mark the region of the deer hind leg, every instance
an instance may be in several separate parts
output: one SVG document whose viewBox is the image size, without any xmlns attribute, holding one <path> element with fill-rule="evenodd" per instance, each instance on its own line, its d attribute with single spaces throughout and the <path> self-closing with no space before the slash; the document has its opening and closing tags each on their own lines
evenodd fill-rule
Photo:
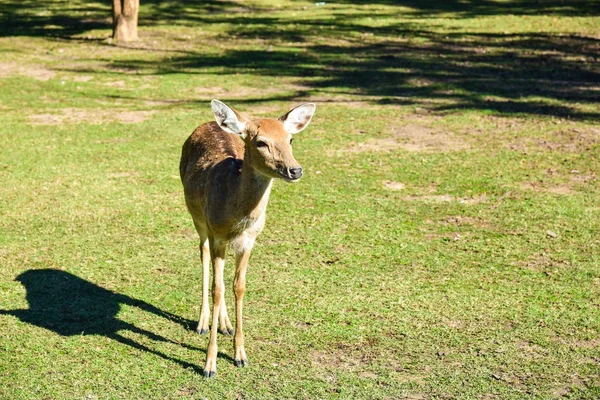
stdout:
<svg viewBox="0 0 600 400">
<path fill-rule="evenodd" d="M 237 367 L 244 367 L 248 365 L 248 361 L 246 355 L 244 347 L 243 320 L 243 301 L 246 283 L 246 274 L 247 266 L 251 250 L 244 249 L 243 251 L 236 255 L 236 269 L 234 283 L 234 289 L 236 305 L 236 327 L 234 339 L 234 345 L 235 355 L 234 362 Z"/>
<path fill-rule="evenodd" d="M 227 247 L 227 243 L 218 241 L 211 239 L 212 258 L 213 268 L 213 310 L 211 332 L 207 353 L 207 359 L 203 373 L 204 377 L 213 378 L 216 372 L 216 364 L 218 347 L 217 346 L 217 329 L 220 310 L 222 303 L 224 288 L 223 281 L 224 259 Z"/>
<path fill-rule="evenodd" d="M 200 249 L 202 261 L 202 300 L 200 317 L 196 331 L 202 335 L 208 333 L 210 316 L 209 301 L 209 291 L 210 267 L 211 260 L 208 237 L 201 237 Z"/>
<path fill-rule="evenodd" d="M 194 220 L 194 224 L 199 235 L 200 239 L 200 249 L 202 265 L 202 295 L 201 309 L 199 321 L 196 329 L 199 334 L 207 334 L 209 327 L 210 314 L 209 301 L 209 287 L 210 273 L 211 257 L 208 236 L 205 228 Z"/>
</svg>

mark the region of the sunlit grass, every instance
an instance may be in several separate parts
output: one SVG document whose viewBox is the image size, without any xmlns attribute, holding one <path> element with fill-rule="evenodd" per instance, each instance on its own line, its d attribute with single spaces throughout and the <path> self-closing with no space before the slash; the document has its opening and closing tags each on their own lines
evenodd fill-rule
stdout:
<svg viewBox="0 0 600 400">
<path fill-rule="evenodd" d="M 516 1 L 509 16 L 502 2 L 453 3 L 423 2 L 334 3 L 254 1 L 250 2 L 142 3 L 139 43 L 111 46 L 108 4 L 60 2 L 3 5 L 0 78 L 0 281 L 2 334 L 0 338 L 0 398 L 515 398 L 595 398 L 599 397 L 600 266 L 599 145 L 597 94 L 597 14 L 581 2 L 540 4 L 538 13 Z M 246 347 L 251 368 L 234 368 L 231 338 L 220 336 L 217 379 L 209 381 L 200 377 L 208 338 L 195 335 L 201 284 L 197 238 L 184 204 L 178 169 L 181 144 L 197 125 L 212 118 L 208 101 L 216 97 L 251 115 L 277 117 L 299 102 L 316 101 L 318 110 L 311 126 L 294 141 L 294 152 L 307 174 L 298 185 L 274 184 L 266 226 L 251 257 L 245 312 Z M 230 315 L 232 262 L 229 257 L 226 272 Z"/>
</svg>

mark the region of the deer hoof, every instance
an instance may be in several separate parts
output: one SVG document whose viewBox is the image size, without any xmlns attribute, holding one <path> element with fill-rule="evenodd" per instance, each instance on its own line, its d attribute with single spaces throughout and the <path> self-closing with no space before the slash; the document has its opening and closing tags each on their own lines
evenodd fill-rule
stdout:
<svg viewBox="0 0 600 400">
<path fill-rule="evenodd" d="M 206 378 L 214 378 L 216 371 L 211 371 L 203 370 L 203 376 Z"/>
<path fill-rule="evenodd" d="M 236 368 L 237 367 L 245 367 L 249 365 L 249 364 L 247 359 L 243 359 L 239 360 L 238 359 L 234 360 Z"/>
<path fill-rule="evenodd" d="M 207 333 L 208 333 L 208 329 L 204 328 L 199 328 L 195 331 L 197 331 L 199 335 L 203 335 Z"/>
<path fill-rule="evenodd" d="M 229 336 L 233 335 L 235 331 L 233 329 L 225 328 L 219 328 L 219 333 Z"/>
</svg>

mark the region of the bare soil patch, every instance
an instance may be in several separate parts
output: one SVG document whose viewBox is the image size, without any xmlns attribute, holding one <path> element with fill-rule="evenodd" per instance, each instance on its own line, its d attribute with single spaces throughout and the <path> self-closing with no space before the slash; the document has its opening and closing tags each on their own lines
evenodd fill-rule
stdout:
<svg viewBox="0 0 600 400">
<path fill-rule="evenodd" d="M 385 188 L 395 191 L 402 190 L 406 187 L 406 185 L 402 183 L 394 181 L 387 180 L 382 182 Z"/>
<path fill-rule="evenodd" d="M 470 147 L 466 141 L 456 136 L 450 132 L 441 132 L 417 123 L 411 123 L 400 126 L 392 126 L 387 129 L 392 133 L 390 137 L 378 139 L 373 139 L 363 143 L 357 143 L 341 151 L 355 153 L 369 151 L 389 151 L 399 149 L 403 149 L 410 152 L 444 152 L 465 150 Z"/>
<path fill-rule="evenodd" d="M 226 100 L 254 98 L 270 94 L 280 93 L 287 90 L 294 90 L 285 86 L 271 86 L 262 88 L 259 90 L 255 87 L 236 86 L 235 88 L 231 89 L 218 86 L 213 86 L 211 87 L 196 87 L 195 92 L 200 95 L 200 100 L 205 99 L 210 100 L 216 97 L 221 97 Z"/>
<path fill-rule="evenodd" d="M 566 172 L 554 169 L 547 169 L 544 174 L 550 178 L 542 178 L 537 181 L 526 181 L 520 183 L 520 188 L 524 190 L 529 190 L 537 192 L 552 193 L 556 194 L 567 195 L 575 193 L 579 190 L 584 189 L 588 185 L 593 184 L 597 177 L 596 172 L 591 170 L 586 171 L 574 170 Z M 552 182 L 549 180 L 559 180 L 562 182 Z"/>
<path fill-rule="evenodd" d="M 558 194 L 565 195 L 573 194 L 574 193 L 573 189 L 566 185 L 545 186 L 537 182 L 523 182 L 520 184 L 520 188 L 525 190 L 529 190 L 537 192 L 542 192 Z"/>
<path fill-rule="evenodd" d="M 112 81 L 103 83 L 103 85 L 111 87 L 121 88 L 125 88 L 126 86 L 126 85 L 125 81 L 121 80 L 116 80 L 118 81 Z"/>
<path fill-rule="evenodd" d="M 35 65 L 18 63 L 14 62 L 0 62 L 0 78 L 4 78 L 13 76 L 17 75 L 20 76 L 24 76 L 36 79 L 42 81 L 46 81 L 53 78 L 56 74 L 55 72 L 40 65 Z"/>
<path fill-rule="evenodd" d="M 565 127 L 565 128 L 544 137 L 522 137 L 516 138 L 505 144 L 505 147 L 514 151 L 526 153 L 542 150 L 546 151 L 566 153 L 589 151 L 593 146 L 600 144 L 600 129 L 593 127 L 586 128 L 574 127 Z"/>
<path fill-rule="evenodd" d="M 424 195 L 420 196 L 416 195 L 411 195 L 403 197 L 402 200 L 407 201 L 417 201 L 440 202 L 447 202 L 456 201 L 455 197 L 447 194 L 443 194 L 445 195 Z"/>
<path fill-rule="evenodd" d="M 313 363 L 321 367 L 328 369 L 352 370 L 368 364 L 368 361 L 343 349 L 337 348 L 330 351 L 313 351 L 311 354 L 311 358 Z"/>
<path fill-rule="evenodd" d="M 566 268 L 568 268 L 570 264 L 566 261 L 553 259 L 549 255 L 545 253 L 535 254 L 531 256 L 526 260 L 521 261 L 518 265 L 522 267 L 533 271 L 545 273 L 548 276 L 555 274 Z"/>
<path fill-rule="evenodd" d="M 35 114 L 29 116 L 29 120 L 32 125 L 46 125 L 69 124 L 85 123 L 98 124 L 106 122 L 137 123 L 143 122 L 152 115 L 155 111 L 120 111 L 116 112 L 107 110 L 70 108 L 63 108 L 55 111 L 51 113 Z"/>
<path fill-rule="evenodd" d="M 438 222 L 443 225 L 466 226 L 474 227 L 479 228 L 485 228 L 489 229 L 493 226 L 487 221 L 480 218 L 475 218 L 467 216 L 456 215 L 454 216 L 449 216 L 444 219 L 445 220 Z"/>
<path fill-rule="evenodd" d="M 446 326 L 456 329 L 461 329 L 464 325 L 464 323 L 463 322 L 459 320 L 455 320 L 446 318 L 442 318 L 442 323 Z"/>
<path fill-rule="evenodd" d="M 89 75 L 78 75 L 73 78 L 74 81 L 77 82 L 84 83 L 89 81 L 93 79 L 93 77 Z"/>
<path fill-rule="evenodd" d="M 411 195 L 403 197 L 402 200 L 407 201 L 413 201 L 436 202 L 440 203 L 445 202 L 459 202 L 464 204 L 473 205 L 488 202 L 488 196 L 484 194 L 478 196 L 472 197 L 468 197 L 460 198 L 447 194 L 442 195 Z"/>
</svg>

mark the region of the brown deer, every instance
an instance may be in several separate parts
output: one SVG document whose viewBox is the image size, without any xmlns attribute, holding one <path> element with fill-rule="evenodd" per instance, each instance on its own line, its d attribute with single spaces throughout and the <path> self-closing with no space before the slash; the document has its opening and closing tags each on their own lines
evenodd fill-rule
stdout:
<svg viewBox="0 0 600 400">
<path fill-rule="evenodd" d="M 201 335 L 208 332 L 210 314 L 208 298 L 209 264 L 212 259 L 213 273 L 213 312 L 206 364 L 203 373 L 205 377 L 212 378 L 216 372 L 217 344 L 217 326 L 222 334 L 234 334 L 225 306 L 223 275 L 226 251 L 230 245 L 235 255 L 236 265 L 234 284 L 236 322 L 234 341 L 235 365 L 241 367 L 249 365 L 244 348 L 244 337 L 242 327 L 242 308 L 245 289 L 247 264 L 256 238 L 265 225 L 265 214 L 273 180 L 279 178 L 287 182 L 296 182 L 302 177 L 302 169 L 292 154 L 292 135 L 301 131 L 309 124 L 316 108 L 312 103 L 303 104 L 293 109 L 278 119 L 249 119 L 220 101 L 213 99 L 211 103 L 216 121 L 203 124 L 196 129 L 183 145 L 180 166 L 180 173 L 184 189 L 186 204 L 200 238 L 203 278 L 201 312 L 197 330 Z"/>
</svg>

